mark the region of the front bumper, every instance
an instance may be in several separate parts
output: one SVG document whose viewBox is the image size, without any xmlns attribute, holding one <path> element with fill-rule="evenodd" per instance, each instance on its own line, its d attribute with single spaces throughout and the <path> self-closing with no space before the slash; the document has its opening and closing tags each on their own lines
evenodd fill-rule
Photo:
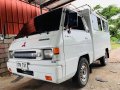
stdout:
<svg viewBox="0 0 120 90">
<path fill-rule="evenodd" d="M 32 64 L 28 65 L 28 68 L 27 72 L 31 72 L 33 74 L 22 73 L 18 71 L 20 69 L 17 69 L 17 66 L 16 62 L 7 62 L 7 65 L 8 69 L 11 69 L 11 72 L 15 74 L 28 77 L 36 79 L 50 82 L 57 83 L 61 83 L 63 78 L 63 73 L 62 66 L 51 66 L 45 65 L 47 66 L 43 65 L 44 66 L 37 64 Z M 51 76 L 52 78 L 52 80 L 46 80 L 45 76 Z"/>
</svg>

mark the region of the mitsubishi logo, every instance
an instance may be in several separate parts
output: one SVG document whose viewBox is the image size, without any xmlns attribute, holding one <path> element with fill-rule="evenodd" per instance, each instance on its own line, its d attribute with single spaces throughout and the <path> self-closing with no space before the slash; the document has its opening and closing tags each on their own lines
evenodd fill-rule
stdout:
<svg viewBox="0 0 120 90">
<path fill-rule="evenodd" d="M 23 47 L 27 46 L 26 45 L 26 42 L 24 42 L 22 46 Z"/>
</svg>

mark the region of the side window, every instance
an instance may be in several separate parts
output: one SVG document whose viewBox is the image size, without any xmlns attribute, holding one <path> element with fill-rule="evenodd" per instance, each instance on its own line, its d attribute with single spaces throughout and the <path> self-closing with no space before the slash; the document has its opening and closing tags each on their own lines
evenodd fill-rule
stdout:
<svg viewBox="0 0 120 90">
<path fill-rule="evenodd" d="M 68 24 L 72 25 L 71 24 L 73 25 L 69 27 L 76 27 L 77 25 L 76 26 L 77 22 L 77 13 L 76 12 L 66 11 L 65 22 L 64 23 L 64 27 L 68 27 Z"/>
<path fill-rule="evenodd" d="M 102 19 L 103 30 L 106 31 L 105 23 Z"/>
<path fill-rule="evenodd" d="M 85 28 L 81 17 L 78 16 L 78 26 L 76 27 L 72 27 L 72 29 L 85 30 Z M 66 13 L 65 21 L 64 26 L 65 27 L 67 27 L 68 21 L 68 14 L 70 13 Z"/>
<path fill-rule="evenodd" d="M 73 29 L 84 30 L 85 30 L 85 28 L 81 17 L 78 16 L 78 26 L 73 28 Z"/>
<path fill-rule="evenodd" d="M 96 15 L 92 14 L 92 25 L 94 30 L 98 31 L 98 23 Z"/>
<path fill-rule="evenodd" d="M 102 31 L 102 28 L 101 19 L 97 17 L 98 25 L 98 27 L 99 31 Z"/>
<path fill-rule="evenodd" d="M 106 33 L 107 32 L 109 32 L 109 29 L 108 22 L 105 22 Z"/>
<path fill-rule="evenodd" d="M 103 28 L 104 31 L 107 32 L 108 32 L 108 26 L 107 22 L 106 22 L 102 20 Z"/>
</svg>

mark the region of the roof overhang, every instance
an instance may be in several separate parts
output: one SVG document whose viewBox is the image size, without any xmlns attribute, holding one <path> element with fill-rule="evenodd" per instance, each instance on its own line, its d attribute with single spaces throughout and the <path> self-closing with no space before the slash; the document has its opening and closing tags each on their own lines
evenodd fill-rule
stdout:
<svg viewBox="0 0 120 90">
<path fill-rule="evenodd" d="M 52 9 L 57 8 L 64 5 L 69 3 L 73 1 L 74 1 L 76 0 L 23 0 L 26 1 L 30 3 L 34 3 L 38 5 L 40 5 L 41 8 L 47 8 Z M 20 1 L 24 1 L 22 0 L 20 0 Z"/>
<path fill-rule="evenodd" d="M 69 3 L 73 1 L 76 1 L 74 0 L 43 0 L 43 2 L 41 2 L 40 7 L 43 8 L 45 7 L 51 9 L 57 8 Z"/>
</svg>

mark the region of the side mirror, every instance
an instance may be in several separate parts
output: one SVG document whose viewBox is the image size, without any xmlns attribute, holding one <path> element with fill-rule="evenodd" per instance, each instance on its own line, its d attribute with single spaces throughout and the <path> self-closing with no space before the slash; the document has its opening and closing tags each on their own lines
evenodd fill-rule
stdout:
<svg viewBox="0 0 120 90">
<path fill-rule="evenodd" d="M 76 12 L 70 12 L 69 15 L 68 22 L 68 26 L 69 28 L 73 27 L 77 27 L 78 25 L 78 17 Z"/>
</svg>

